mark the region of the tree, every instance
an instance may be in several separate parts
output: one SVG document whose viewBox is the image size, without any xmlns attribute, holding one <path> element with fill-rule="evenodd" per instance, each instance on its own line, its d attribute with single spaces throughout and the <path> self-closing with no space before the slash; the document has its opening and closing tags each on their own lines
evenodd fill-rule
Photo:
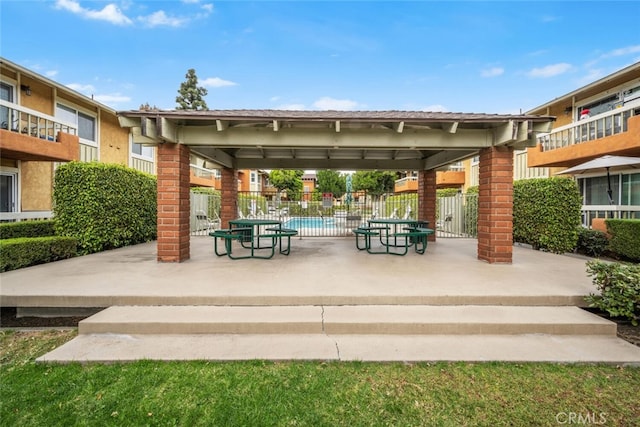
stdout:
<svg viewBox="0 0 640 427">
<path fill-rule="evenodd" d="M 203 98 L 209 93 L 205 87 L 198 87 L 198 79 L 194 69 L 189 69 L 186 75 L 186 81 L 180 84 L 180 88 L 178 91 L 179 94 L 176 98 L 177 105 L 176 109 L 181 110 L 208 110 L 207 105 Z"/>
<path fill-rule="evenodd" d="M 385 193 L 390 193 L 394 191 L 396 175 L 394 172 L 372 171 L 357 171 L 353 176 L 353 191 L 365 191 L 373 196 L 379 196 Z"/>
<path fill-rule="evenodd" d="M 339 198 L 345 193 L 346 187 L 345 176 L 335 171 L 331 170 L 321 170 L 317 172 L 317 190 L 322 193 L 332 193 L 335 198 Z"/>
<path fill-rule="evenodd" d="M 303 186 L 302 176 L 304 175 L 304 171 L 300 170 L 273 170 L 269 175 L 270 183 L 280 191 L 286 191 L 295 194 L 299 194 L 302 192 Z"/>
</svg>

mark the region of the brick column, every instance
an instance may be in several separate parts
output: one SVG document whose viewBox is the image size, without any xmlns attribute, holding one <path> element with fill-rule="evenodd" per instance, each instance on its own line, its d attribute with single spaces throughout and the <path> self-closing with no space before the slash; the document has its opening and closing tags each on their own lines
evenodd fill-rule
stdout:
<svg viewBox="0 0 640 427">
<path fill-rule="evenodd" d="M 437 199 L 436 194 L 436 170 L 430 170 L 428 171 L 420 171 L 418 181 L 418 219 L 429 221 L 429 228 L 436 229 L 436 203 Z M 437 235 L 433 234 L 428 237 L 428 241 L 435 241 Z"/>
<path fill-rule="evenodd" d="M 479 175 L 478 220 L 478 259 L 484 260 L 490 263 L 512 263 L 513 224 L 513 149 L 509 147 L 491 147 L 480 150 Z"/>
<path fill-rule="evenodd" d="M 158 145 L 157 189 L 158 197 L 158 222 L 157 259 L 161 262 L 181 262 L 190 259 L 190 186 L 189 147 L 181 144 L 164 143 Z"/>
<path fill-rule="evenodd" d="M 221 211 L 220 215 L 222 227 L 227 228 L 229 227 L 228 221 L 237 218 L 238 214 L 237 204 L 238 190 L 238 173 L 236 169 L 227 168 L 223 168 L 221 172 L 221 183 L 222 187 L 221 196 Z"/>
</svg>

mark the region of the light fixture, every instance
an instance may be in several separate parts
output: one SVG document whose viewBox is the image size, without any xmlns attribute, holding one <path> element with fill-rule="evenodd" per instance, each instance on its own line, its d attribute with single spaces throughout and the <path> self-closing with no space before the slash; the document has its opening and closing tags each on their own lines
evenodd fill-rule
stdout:
<svg viewBox="0 0 640 427">
<path fill-rule="evenodd" d="M 25 92 L 25 93 L 27 96 L 31 96 L 31 90 L 30 86 L 26 85 L 20 85 L 20 89 Z"/>
<path fill-rule="evenodd" d="M 564 109 L 564 113 L 565 115 L 569 115 L 571 113 L 572 109 L 572 108 L 573 107 L 569 106 Z"/>
</svg>

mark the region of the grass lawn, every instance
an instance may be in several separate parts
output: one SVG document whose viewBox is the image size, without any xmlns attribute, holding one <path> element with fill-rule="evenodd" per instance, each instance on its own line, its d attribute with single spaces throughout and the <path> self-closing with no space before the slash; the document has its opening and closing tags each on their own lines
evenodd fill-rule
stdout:
<svg viewBox="0 0 640 427">
<path fill-rule="evenodd" d="M 44 365 L 35 363 L 34 359 L 75 336 L 75 331 L 18 332 L 0 331 L 0 426 L 101 426 L 106 425 L 215 426 L 341 426 L 429 426 L 498 425 L 531 426 L 589 424 L 620 426 L 640 425 L 640 368 L 593 365 L 491 363 L 424 363 L 412 364 L 292 362 L 141 362 L 106 365 L 96 364 Z"/>
</svg>

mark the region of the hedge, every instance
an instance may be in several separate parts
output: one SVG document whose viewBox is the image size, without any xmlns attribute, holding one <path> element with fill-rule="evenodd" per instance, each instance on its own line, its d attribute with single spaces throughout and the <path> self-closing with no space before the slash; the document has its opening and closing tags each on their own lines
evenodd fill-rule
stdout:
<svg viewBox="0 0 640 427">
<path fill-rule="evenodd" d="M 51 236 L 55 235 L 55 220 L 37 220 L 35 221 L 23 221 L 0 224 L 0 239 L 10 239 L 24 237 L 38 237 Z"/>
<path fill-rule="evenodd" d="M 12 239 L 0 240 L 0 271 L 7 271 L 44 263 L 70 258 L 76 255 L 76 249 L 77 243 L 75 239 L 70 237 L 48 236 L 46 237 L 16 238 Z"/>
<path fill-rule="evenodd" d="M 590 306 L 606 311 L 611 316 L 624 318 L 630 320 L 636 327 L 640 319 L 640 265 L 634 264 L 610 263 L 595 260 L 587 263 L 587 271 L 589 276 L 593 277 L 592 281 L 601 294 L 591 294 L 585 298 Z"/>
<path fill-rule="evenodd" d="M 636 261 L 640 261 L 640 220 L 634 219 L 607 219 L 605 222 L 608 232 L 611 236 L 609 243 L 609 250 L 630 260 Z"/>
<path fill-rule="evenodd" d="M 513 189 L 513 241 L 532 245 L 536 249 L 541 249 L 556 253 L 562 253 L 575 250 L 578 239 L 578 228 L 581 222 L 581 213 L 582 199 L 575 181 L 565 178 L 541 178 L 515 181 Z"/>
<path fill-rule="evenodd" d="M 156 177 L 119 165 L 99 163 L 70 162 L 59 167 L 55 172 L 53 199 L 56 222 L 56 235 L 76 238 L 78 242 L 78 252 L 82 255 L 144 242 L 155 239 L 157 234 L 157 192 Z"/>
</svg>

